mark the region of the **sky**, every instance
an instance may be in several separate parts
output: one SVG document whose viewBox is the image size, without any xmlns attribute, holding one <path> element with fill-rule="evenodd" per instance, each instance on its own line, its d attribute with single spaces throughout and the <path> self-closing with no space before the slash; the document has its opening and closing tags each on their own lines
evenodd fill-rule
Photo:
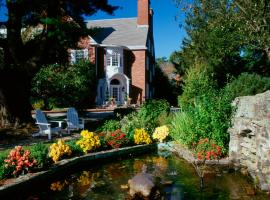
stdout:
<svg viewBox="0 0 270 200">
<path fill-rule="evenodd" d="M 180 50 L 182 41 L 186 34 L 182 27 L 181 29 L 179 26 L 180 23 L 184 23 L 184 14 L 180 10 L 180 9 L 176 7 L 174 0 L 151 0 L 151 6 L 154 11 L 154 37 L 156 58 L 163 57 L 169 57 L 172 52 L 176 50 Z M 120 8 L 114 12 L 113 16 L 100 11 L 93 15 L 88 18 L 91 19 L 99 19 L 120 18 L 124 18 L 137 17 L 137 0 L 107 0 L 111 5 L 120 6 Z M 6 20 L 5 11 L 6 13 L 5 7 L 0 7 L 0 21 Z"/>
</svg>

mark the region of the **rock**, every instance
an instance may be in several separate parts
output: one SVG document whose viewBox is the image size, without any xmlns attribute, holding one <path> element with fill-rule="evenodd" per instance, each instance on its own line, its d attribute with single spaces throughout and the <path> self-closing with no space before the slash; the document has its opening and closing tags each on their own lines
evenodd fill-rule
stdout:
<svg viewBox="0 0 270 200">
<path fill-rule="evenodd" d="M 154 182 L 154 180 L 151 174 L 146 173 L 146 166 L 144 165 L 141 173 L 136 174 L 133 178 L 128 181 L 129 188 L 130 188 L 129 192 L 132 197 L 136 195 L 135 194 L 141 195 L 144 197 L 149 197 L 155 185 Z"/>
<path fill-rule="evenodd" d="M 270 142 L 270 90 L 267 92 L 253 96 L 238 97 L 234 100 L 233 105 L 236 106 L 236 112 L 232 120 L 232 126 L 229 130 L 230 135 L 229 152 L 229 156 L 230 162 L 237 166 L 241 165 L 246 168 L 249 173 L 255 172 L 253 177 L 266 177 L 270 176 L 270 172 L 268 163 L 267 163 L 270 159 L 270 154 L 269 150 Z M 267 179 L 258 178 L 260 183 L 260 189 L 270 188 L 270 182 L 267 182 Z M 262 187 L 263 184 L 267 185 L 267 187 Z M 247 172 L 244 172 L 245 175 Z M 262 174 L 262 176 L 258 175 Z"/>
</svg>

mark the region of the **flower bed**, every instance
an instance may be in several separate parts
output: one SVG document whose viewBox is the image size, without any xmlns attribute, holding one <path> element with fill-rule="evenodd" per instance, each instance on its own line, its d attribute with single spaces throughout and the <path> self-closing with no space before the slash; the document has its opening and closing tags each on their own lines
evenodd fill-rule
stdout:
<svg viewBox="0 0 270 200">
<path fill-rule="evenodd" d="M 81 139 L 66 142 L 61 139 L 49 146 L 44 144 L 38 144 L 31 147 L 26 150 L 21 146 L 17 146 L 6 155 L 6 157 L 2 155 L 0 157 L 0 178 L 8 180 L 9 184 L 4 184 L 0 187 L 0 191 L 6 191 L 2 194 L 10 193 L 8 192 L 15 190 L 12 188 L 29 186 L 39 180 L 48 181 L 52 175 L 58 175 L 64 172 L 70 173 L 69 169 L 75 166 L 80 167 L 86 162 L 91 162 L 94 160 L 104 161 L 104 158 L 121 157 L 127 155 L 135 154 L 134 151 L 138 154 L 144 152 L 144 148 L 149 149 L 150 145 L 152 150 L 155 145 L 151 145 L 155 140 L 162 141 L 167 137 L 162 134 L 151 135 L 143 128 L 136 128 L 134 131 L 133 137 L 127 137 L 127 135 L 119 129 L 103 132 L 98 134 L 85 130 L 81 131 Z"/>
<path fill-rule="evenodd" d="M 0 200 L 4 197 L 11 196 L 18 193 L 18 192 L 29 191 L 29 188 L 31 188 L 31 185 L 38 184 L 42 187 L 42 185 L 50 182 L 53 178 L 66 175 L 68 173 L 79 170 L 87 165 L 94 164 L 98 162 L 105 162 L 114 159 L 119 158 L 123 158 L 138 155 L 145 153 L 148 153 L 152 151 L 156 151 L 157 145 L 154 144 L 150 145 L 137 145 L 137 146 L 114 149 L 99 152 L 91 153 L 77 157 L 66 159 L 61 160 L 54 164 L 47 170 L 35 173 L 30 173 L 19 177 L 15 179 L 11 179 L 7 184 L 0 186 Z"/>
</svg>

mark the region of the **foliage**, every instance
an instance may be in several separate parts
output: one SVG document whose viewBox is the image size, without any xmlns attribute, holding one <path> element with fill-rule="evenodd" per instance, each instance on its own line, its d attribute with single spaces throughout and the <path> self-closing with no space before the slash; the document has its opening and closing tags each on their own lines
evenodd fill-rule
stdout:
<svg viewBox="0 0 270 200">
<path fill-rule="evenodd" d="M 121 130 L 118 129 L 112 132 L 108 132 L 106 135 L 105 140 L 108 145 L 113 148 L 119 148 L 125 145 L 126 143 L 127 145 L 128 139 L 126 138 L 126 134 L 121 131 Z"/>
<path fill-rule="evenodd" d="M 44 100 L 42 99 L 38 99 L 34 101 L 32 101 L 32 106 L 34 110 L 38 109 L 42 109 L 45 105 Z"/>
<path fill-rule="evenodd" d="M 5 163 L 4 161 L 7 157 L 9 152 L 6 152 L 2 154 L 1 152 L 0 159 L 0 179 L 4 179 L 6 177 L 10 176 L 13 172 L 14 171 L 13 168 L 7 168 L 5 167 Z"/>
<path fill-rule="evenodd" d="M 144 126 L 144 122 L 142 120 L 139 116 L 138 112 L 133 112 L 122 118 L 120 122 L 121 126 L 121 131 L 127 134 L 127 137 L 129 141 L 130 142 L 134 140 L 134 130 L 137 128 L 143 128 Z"/>
<path fill-rule="evenodd" d="M 49 101 L 54 103 L 56 107 L 65 107 L 72 106 L 80 108 L 86 104 L 85 102 L 89 101 L 89 96 L 93 96 L 96 94 L 91 91 L 95 91 L 96 84 L 95 71 L 95 67 L 87 61 L 81 61 L 81 62 L 71 65 L 64 66 L 57 64 L 50 65 L 42 67 L 33 79 L 32 84 L 32 91 L 33 95 L 45 100 L 48 105 Z"/>
<path fill-rule="evenodd" d="M 96 149 L 101 146 L 100 140 L 99 137 L 92 132 L 87 131 L 89 130 L 84 130 L 80 132 L 82 133 L 81 134 L 82 138 L 75 143 L 82 149 L 84 153 L 87 153 Z"/>
<path fill-rule="evenodd" d="M 158 120 L 160 116 L 164 114 L 168 114 L 169 110 L 169 103 L 165 100 L 149 100 L 145 102 L 144 102 L 140 109 L 138 113 L 138 116 L 143 123 L 143 127 L 149 132 L 153 132 L 153 131 L 158 125 Z"/>
<path fill-rule="evenodd" d="M 270 5 L 269 1 L 264 1 L 240 0 L 236 1 L 224 0 L 220 1 L 216 0 L 205 1 L 201 0 L 196 0 L 188 2 L 181 0 L 175 0 L 181 8 L 182 7 L 186 14 L 185 27 L 187 34 L 183 42 L 182 50 L 176 53 L 172 54 L 172 59 L 178 62 L 180 67 L 179 71 L 194 66 L 194 63 L 205 63 L 209 72 L 213 74 L 219 86 L 222 87 L 227 83 L 227 75 L 237 76 L 243 72 L 254 72 L 268 76 L 270 75 L 269 67 L 270 63 L 269 38 L 269 29 L 263 28 L 269 26 L 270 18 Z"/>
<path fill-rule="evenodd" d="M 114 109 L 114 115 L 117 117 L 122 118 L 127 115 L 137 110 L 134 108 L 129 107 L 127 108 L 118 108 Z"/>
<path fill-rule="evenodd" d="M 76 144 L 77 140 L 70 140 L 72 141 L 67 141 L 66 143 L 70 148 L 72 152 L 72 155 L 79 155 L 83 154 L 83 152 L 81 148 Z"/>
<path fill-rule="evenodd" d="M 111 13 L 117 8 L 109 4 L 107 0 L 97 0 L 91 1 L 87 0 L 75 1 L 72 0 L 62 1 L 57 0 L 53 1 L 31 1 L 21 0 L 19 1 L 5 1 L 8 19 L 7 34 L 7 38 L 1 39 L 1 44 L 4 50 L 4 65 L 0 67 L 0 93 L 1 91 L 0 101 L 5 103 L 1 104 L 6 113 L 1 113 L 0 122 L 9 125 L 16 122 L 17 123 L 31 122 L 31 106 L 29 102 L 31 87 L 30 83 L 35 75 L 39 70 L 41 66 L 54 63 L 66 63 L 68 60 L 68 48 L 77 48 L 79 38 L 88 36 L 90 32 L 94 33 L 94 30 L 88 31 L 82 16 L 89 16 L 100 10 Z M 22 28 L 28 29 L 30 26 L 32 30 L 37 30 L 39 33 L 31 35 L 34 37 L 28 37 L 24 38 Z M 14 84 L 4 84 L 8 81 Z"/>
<path fill-rule="evenodd" d="M 236 78 L 235 78 L 229 83 L 225 86 L 224 91 L 224 93 L 228 94 L 232 100 L 237 97 L 240 96 L 254 95 L 260 93 L 264 92 L 270 89 L 270 78 L 268 77 L 263 77 L 257 74 L 253 74 L 243 73 Z"/>
<path fill-rule="evenodd" d="M 184 92 L 179 98 L 179 105 L 182 109 L 182 112 L 177 113 L 172 121 L 171 135 L 176 141 L 177 139 L 191 148 L 193 142 L 197 142 L 201 138 L 208 138 L 217 142 L 218 145 L 225 147 L 223 151 L 227 150 L 229 138 L 227 131 L 230 125 L 232 109 L 231 104 L 232 100 L 229 93 L 227 93 L 222 90 L 217 89 L 217 85 L 203 64 L 198 63 L 194 67 L 189 69 L 185 81 Z"/>
<path fill-rule="evenodd" d="M 5 168 L 13 169 L 12 170 L 13 172 L 11 173 L 16 176 L 27 173 L 36 165 L 37 161 L 36 160 L 31 158 L 30 156 L 31 152 L 28 150 L 24 151 L 22 147 L 23 146 L 17 146 L 12 150 L 11 150 L 7 158 L 7 159 L 4 160 L 5 164 Z M 10 174 L 6 175 L 8 176 L 12 174 Z"/>
<path fill-rule="evenodd" d="M 182 95 L 178 97 L 178 102 L 179 100 L 178 106 L 184 108 L 190 106 L 188 105 L 193 105 L 198 97 L 202 97 L 209 93 L 214 93 L 215 87 L 216 85 L 212 78 L 209 75 L 206 68 L 201 64 L 197 63 L 193 68 L 191 68 L 187 71 L 186 78 L 184 82 L 185 84 L 183 88 L 184 91 Z"/>
<path fill-rule="evenodd" d="M 70 148 L 67 144 L 66 145 L 64 141 L 60 139 L 57 143 L 53 143 L 50 147 L 49 158 L 50 156 L 55 163 L 58 161 L 64 156 L 68 155 L 68 157 L 72 153 Z"/>
<path fill-rule="evenodd" d="M 214 141 L 212 141 L 207 138 L 201 138 L 198 143 L 194 143 L 194 146 L 193 146 L 195 154 L 197 155 L 197 159 L 201 160 L 205 160 L 220 159 L 222 155 L 222 152 L 220 146 L 216 145 Z"/>
<path fill-rule="evenodd" d="M 137 144 L 148 144 L 152 143 L 152 141 L 149 134 L 142 128 L 140 129 L 135 129 L 134 134 L 134 143 Z"/>
<path fill-rule="evenodd" d="M 31 158 L 36 159 L 37 163 L 37 166 L 41 168 L 47 167 L 48 165 L 49 164 L 47 159 L 48 155 L 48 148 L 45 144 L 41 143 L 38 143 L 34 145 L 31 148 Z"/>
<path fill-rule="evenodd" d="M 165 125 L 155 128 L 155 130 L 152 136 L 154 138 L 152 139 L 156 139 L 160 142 L 163 142 L 169 134 L 169 128 Z"/>
<path fill-rule="evenodd" d="M 106 120 L 102 127 L 101 128 L 102 131 L 105 132 L 109 132 L 114 131 L 121 128 L 119 127 L 121 126 L 119 121 L 117 120 Z"/>
</svg>

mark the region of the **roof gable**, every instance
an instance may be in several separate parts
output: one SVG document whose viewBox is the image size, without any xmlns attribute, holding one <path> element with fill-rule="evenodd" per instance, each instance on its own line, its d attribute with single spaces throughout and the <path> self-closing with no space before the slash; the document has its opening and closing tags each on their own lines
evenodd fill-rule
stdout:
<svg viewBox="0 0 270 200">
<path fill-rule="evenodd" d="M 97 20 L 86 21 L 87 28 L 98 28 L 96 34 L 90 36 L 98 43 L 98 44 L 106 46 L 114 45 L 125 46 L 131 49 L 146 49 L 146 45 L 149 27 L 147 26 L 138 26 L 137 23 L 137 18 L 123 18 L 119 19 L 115 19 Z"/>
</svg>

